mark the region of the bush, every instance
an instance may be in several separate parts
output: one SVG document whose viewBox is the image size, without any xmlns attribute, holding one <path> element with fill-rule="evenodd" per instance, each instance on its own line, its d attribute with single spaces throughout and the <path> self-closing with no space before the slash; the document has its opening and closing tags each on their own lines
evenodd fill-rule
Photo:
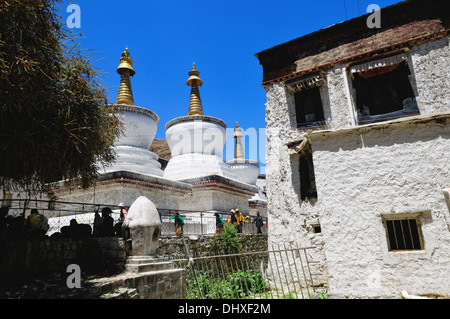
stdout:
<svg viewBox="0 0 450 319">
<path fill-rule="evenodd" d="M 237 226 L 229 223 L 225 223 L 222 232 L 214 235 L 213 245 L 217 250 L 222 251 L 226 253 L 238 253 L 241 248 L 241 244 L 238 237 L 237 232 Z"/>
<path fill-rule="evenodd" d="M 252 271 L 243 271 L 239 270 L 227 275 L 225 279 L 212 278 L 208 276 L 208 274 L 203 271 L 197 272 L 198 286 L 199 284 L 203 297 L 206 299 L 226 299 L 247 298 L 253 295 L 267 291 L 269 286 L 264 280 L 261 273 Z M 201 297 L 193 272 L 192 272 L 188 282 L 188 298 L 195 299 L 200 299 Z"/>
</svg>

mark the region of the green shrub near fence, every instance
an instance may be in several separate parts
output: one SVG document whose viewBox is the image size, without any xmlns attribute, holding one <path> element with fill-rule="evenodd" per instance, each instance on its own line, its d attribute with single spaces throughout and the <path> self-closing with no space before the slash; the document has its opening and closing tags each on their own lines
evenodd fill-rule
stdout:
<svg viewBox="0 0 450 319">
<path fill-rule="evenodd" d="M 197 281 L 192 271 L 188 282 L 187 297 L 191 299 L 199 299 L 202 297 L 199 291 L 199 285 L 204 299 L 243 299 L 248 298 L 260 293 L 266 292 L 269 288 L 261 273 L 252 271 L 242 271 L 240 270 L 227 274 L 224 279 L 212 278 L 202 271 L 197 272 Z"/>
<path fill-rule="evenodd" d="M 220 234 L 215 234 L 212 245 L 219 251 L 225 252 L 226 254 L 231 253 L 236 253 L 240 251 L 242 247 L 242 245 L 237 234 L 237 227 L 235 224 L 225 223 L 223 228 Z"/>
</svg>

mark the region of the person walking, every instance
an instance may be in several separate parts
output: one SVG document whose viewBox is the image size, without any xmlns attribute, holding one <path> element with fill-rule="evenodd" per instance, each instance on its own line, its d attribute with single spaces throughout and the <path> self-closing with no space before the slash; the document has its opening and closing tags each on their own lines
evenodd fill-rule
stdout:
<svg viewBox="0 0 450 319">
<path fill-rule="evenodd" d="M 125 208 L 125 205 L 122 201 L 119 205 L 120 213 L 119 217 L 119 221 L 122 222 L 124 221 L 126 217 L 128 212 L 127 211 Z"/>
<path fill-rule="evenodd" d="M 44 237 L 49 228 L 49 225 L 47 217 L 39 213 L 37 209 L 32 209 L 31 212 L 26 221 L 25 226 L 26 233 L 31 237 L 33 238 L 37 238 Z"/>
<path fill-rule="evenodd" d="M 235 212 L 236 218 L 238 222 L 238 233 L 242 233 L 243 226 L 244 222 L 244 217 L 242 213 L 236 207 Z"/>
<path fill-rule="evenodd" d="M 102 217 L 101 215 L 102 221 L 100 231 L 100 236 L 105 237 L 113 237 L 115 236 L 114 227 L 114 220 L 112 216 L 111 217 L 112 211 L 109 207 L 104 207 L 102 210 Z"/>
<path fill-rule="evenodd" d="M 168 219 L 174 219 L 175 221 L 175 227 L 176 235 L 178 236 L 182 236 L 183 232 L 184 221 L 182 217 L 181 216 L 178 211 L 175 211 L 173 216 Z"/>
<path fill-rule="evenodd" d="M 119 205 L 120 213 L 117 223 L 114 226 L 114 232 L 116 236 L 121 237 L 122 237 L 122 226 L 125 219 L 128 213 L 123 202 L 122 201 Z"/>
<path fill-rule="evenodd" d="M 261 228 L 263 225 L 263 220 L 261 216 L 260 215 L 259 211 L 257 211 L 256 216 L 254 221 L 257 228 L 257 234 L 262 234 Z"/>
<path fill-rule="evenodd" d="M 222 218 L 219 213 L 215 212 L 217 213 L 214 214 L 216 218 L 216 234 L 220 234 L 221 233 L 224 226 L 224 222 Z"/>
<path fill-rule="evenodd" d="M 230 210 L 230 217 L 228 221 L 228 223 L 232 224 L 236 228 L 236 232 L 237 231 L 239 224 L 239 223 L 236 216 L 235 212 L 232 208 L 232 210 Z"/>
</svg>

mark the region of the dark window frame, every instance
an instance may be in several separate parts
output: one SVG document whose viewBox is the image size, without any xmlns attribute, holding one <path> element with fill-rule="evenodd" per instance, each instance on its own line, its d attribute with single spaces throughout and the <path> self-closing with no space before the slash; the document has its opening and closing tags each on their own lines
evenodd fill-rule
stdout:
<svg viewBox="0 0 450 319">
<path fill-rule="evenodd" d="M 310 88 L 299 91 L 294 94 L 295 106 L 296 126 L 301 127 L 322 126 L 325 124 L 325 120 L 322 100 L 320 92 L 320 86 Z"/>
<path fill-rule="evenodd" d="M 317 234 L 320 233 L 321 233 L 321 225 L 319 224 L 314 224 L 313 226 L 312 224 L 313 233 Z"/>
<path fill-rule="evenodd" d="M 424 250 L 424 244 L 420 221 L 417 217 L 406 217 L 402 218 L 388 217 L 384 217 L 383 222 L 385 229 L 388 248 L 388 251 L 419 251 Z"/>
<path fill-rule="evenodd" d="M 299 157 L 299 168 L 300 190 L 300 196 L 301 200 L 313 199 L 317 199 L 317 192 L 315 180 L 314 166 L 313 161 L 312 155 L 309 151 L 308 153 L 304 154 Z"/>
<path fill-rule="evenodd" d="M 378 74 L 365 77 L 357 73 L 354 74 L 353 84 L 356 94 L 356 107 L 360 114 L 358 117 L 358 124 L 365 124 L 379 121 L 383 121 L 395 118 L 420 114 L 414 92 L 409 77 L 411 73 L 406 62 L 404 61 L 393 67 L 389 67 L 381 68 Z M 405 106 L 403 102 L 407 99 L 412 99 L 413 106 Z"/>
</svg>

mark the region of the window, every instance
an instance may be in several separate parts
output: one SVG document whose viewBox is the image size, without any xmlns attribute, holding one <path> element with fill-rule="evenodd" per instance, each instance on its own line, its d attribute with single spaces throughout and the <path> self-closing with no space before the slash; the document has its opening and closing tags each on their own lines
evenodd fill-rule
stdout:
<svg viewBox="0 0 450 319">
<path fill-rule="evenodd" d="M 388 251 L 405 250 L 422 250 L 423 248 L 422 237 L 421 233 L 420 224 L 416 218 L 409 218 L 405 219 L 385 219 L 384 223 L 386 230 L 388 242 Z"/>
<path fill-rule="evenodd" d="M 300 186 L 300 198 L 303 200 L 317 198 L 317 194 L 315 181 L 314 168 L 313 163 L 312 154 L 309 152 L 299 157 L 299 164 Z"/>
<path fill-rule="evenodd" d="M 297 92 L 294 97 L 295 101 L 296 119 L 297 127 L 313 126 L 324 125 L 324 116 L 321 98 L 320 93 L 320 87 L 311 88 Z"/>
<path fill-rule="evenodd" d="M 354 74 L 353 85 L 356 91 L 356 100 L 359 124 L 364 124 L 391 119 L 404 116 L 419 114 L 419 112 L 411 84 L 408 77 L 410 71 L 405 61 L 400 63 Z"/>
<path fill-rule="evenodd" d="M 312 225 L 313 231 L 313 233 L 321 233 L 321 228 L 320 224 L 314 224 L 316 225 Z"/>
</svg>

